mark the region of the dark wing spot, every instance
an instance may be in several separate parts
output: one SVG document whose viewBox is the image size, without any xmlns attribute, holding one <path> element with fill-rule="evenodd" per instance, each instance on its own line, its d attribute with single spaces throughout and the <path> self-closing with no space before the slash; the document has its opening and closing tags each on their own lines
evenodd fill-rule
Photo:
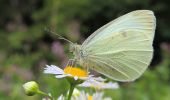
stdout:
<svg viewBox="0 0 170 100">
<path fill-rule="evenodd" d="M 123 37 L 127 37 L 127 32 L 125 31 L 121 31 L 121 33 Z"/>
</svg>

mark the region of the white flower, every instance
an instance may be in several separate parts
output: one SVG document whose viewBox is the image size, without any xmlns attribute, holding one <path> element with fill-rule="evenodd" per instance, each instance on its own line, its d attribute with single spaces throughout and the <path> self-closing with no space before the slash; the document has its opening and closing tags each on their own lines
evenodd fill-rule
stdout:
<svg viewBox="0 0 170 100">
<path fill-rule="evenodd" d="M 75 88 L 72 95 L 71 100 L 75 100 L 76 97 L 79 97 L 81 92 L 76 88 Z M 57 100 L 66 100 L 64 96 L 62 95 L 60 95 Z M 68 90 L 66 97 L 68 97 L 69 93 L 69 92 Z"/>
<path fill-rule="evenodd" d="M 79 96 L 73 98 L 70 100 L 88 100 L 88 94 L 87 94 L 83 91 L 81 91 Z"/>
<path fill-rule="evenodd" d="M 85 91 L 82 91 L 79 96 L 75 97 L 77 98 L 73 98 L 70 100 L 112 100 L 112 99 L 108 97 L 106 98 L 103 97 L 104 94 L 101 92 L 94 93 L 93 95 L 88 95 L 90 94 L 83 92 Z"/>
<path fill-rule="evenodd" d="M 116 83 L 110 82 L 106 83 L 105 81 L 106 80 L 100 77 L 98 78 L 90 78 L 90 79 L 86 81 L 81 84 L 78 85 L 81 87 L 93 87 L 93 88 L 101 90 L 102 89 L 115 89 L 119 88 L 119 87 L 118 83 L 114 82 Z"/>
<path fill-rule="evenodd" d="M 92 100 L 113 100 L 111 98 L 107 97 L 108 98 L 103 98 L 104 93 L 100 92 L 98 92 L 94 94 L 93 93 Z"/>
<path fill-rule="evenodd" d="M 76 88 L 74 88 L 72 96 L 73 98 L 79 96 L 80 95 L 80 91 Z M 69 91 L 68 94 L 69 96 Z"/>
<path fill-rule="evenodd" d="M 71 77 L 75 79 L 75 80 L 82 79 L 80 80 L 85 80 L 91 77 L 93 75 L 88 75 L 88 72 L 79 68 L 70 66 L 66 66 L 63 71 L 61 68 L 60 68 L 54 65 L 48 66 L 50 65 L 46 65 L 46 69 L 45 67 L 44 70 L 45 68 L 44 73 L 49 74 L 55 74 L 56 76 L 56 78 L 58 78 Z"/>
<path fill-rule="evenodd" d="M 61 96 L 59 96 L 57 100 L 65 100 L 65 98 L 62 94 Z"/>
</svg>

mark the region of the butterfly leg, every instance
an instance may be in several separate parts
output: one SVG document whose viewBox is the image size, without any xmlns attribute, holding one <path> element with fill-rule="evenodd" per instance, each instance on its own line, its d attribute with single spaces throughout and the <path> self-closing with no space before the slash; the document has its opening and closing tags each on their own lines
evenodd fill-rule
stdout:
<svg viewBox="0 0 170 100">
<path fill-rule="evenodd" d="M 88 72 L 89 71 L 89 67 L 88 64 L 82 64 L 85 66 L 83 66 L 86 71 Z"/>
<path fill-rule="evenodd" d="M 68 64 L 67 62 L 67 66 L 72 66 L 70 67 L 75 66 L 75 59 L 69 59 Z"/>
</svg>

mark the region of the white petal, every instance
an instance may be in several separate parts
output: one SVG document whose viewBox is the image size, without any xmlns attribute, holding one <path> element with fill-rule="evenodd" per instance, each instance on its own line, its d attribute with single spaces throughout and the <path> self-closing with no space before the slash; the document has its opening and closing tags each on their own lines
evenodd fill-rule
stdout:
<svg viewBox="0 0 170 100">
<path fill-rule="evenodd" d="M 51 74 L 64 74 L 64 71 L 60 68 L 54 65 L 48 66 L 50 65 L 46 65 L 46 68 L 44 68 L 44 73 Z"/>
<path fill-rule="evenodd" d="M 103 100 L 103 95 L 104 95 L 101 91 L 100 93 L 98 92 L 94 94 L 93 95 L 93 100 Z"/>
<path fill-rule="evenodd" d="M 88 97 L 84 91 L 81 91 L 80 95 L 76 97 L 76 99 L 74 100 L 88 100 Z"/>
<path fill-rule="evenodd" d="M 92 87 L 100 89 L 115 89 L 119 88 L 119 87 L 118 83 L 114 83 L 112 82 L 106 83 L 98 81 L 92 79 L 88 80 L 77 86 L 86 87 Z"/>
<path fill-rule="evenodd" d="M 54 76 L 57 78 L 61 78 L 69 76 L 64 74 L 62 75 L 58 75 Z"/>
<path fill-rule="evenodd" d="M 83 83 L 78 85 L 78 86 L 83 87 L 91 87 L 91 83 L 88 81 L 87 81 L 83 82 Z"/>
<path fill-rule="evenodd" d="M 64 100 L 64 96 L 62 95 L 60 96 L 59 97 L 57 100 Z"/>
<path fill-rule="evenodd" d="M 107 84 L 103 86 L 103 88 L 114 89 L 120 88 L 119 87 L 118 83 L 114 83 L 110 82 L 109 83 L 105 83 Z"/>
<path fill-rule="evenodd" d="M 74 76 L 74 79 L 77 80 L 79 78 L 76 76 Z"/>
</svg>

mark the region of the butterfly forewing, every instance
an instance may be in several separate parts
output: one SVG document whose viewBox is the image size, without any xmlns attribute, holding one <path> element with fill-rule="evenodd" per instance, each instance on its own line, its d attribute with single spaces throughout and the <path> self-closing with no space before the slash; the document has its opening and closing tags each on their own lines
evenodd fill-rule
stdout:
<svg viewBox="0 0 170 100">
<path fill-rule="evenodd" d="M 149 65 L 152 58 L 153 50 L 152 44 L 155 30 L 156 21 L 152 11 L 146 10 L 138 10 L 129 13 L 110 22 L 99 29 L 90 36 L 85 41 L 82 45 L 81 49 L 84 50 L 87 56 L 85 60 L 84 59 L 84 63 L 87 63 L 88 67 L 113 79 L 120 81 L 132 81 L 138 78 L 146 69 L 148 65 Z"/>
<path fill-rule="evenodd" d="M 91 44 L 95 43 L 101 40 L 101 39 L 109 37 L 118 34 L 123 31 L 127 30 L 140 31 L 145 32 L 145 34 L 153 40 L 156 23 L 155 24 L 156 20 L 154 16 L 152 11 L 146 10 L 137 10 L 124 15 L 112 21 L 100 28 L 96 31 L 83 42 L 82 47 L 85 48 L 88 46 L 91 46 Z"/>
</svg>

